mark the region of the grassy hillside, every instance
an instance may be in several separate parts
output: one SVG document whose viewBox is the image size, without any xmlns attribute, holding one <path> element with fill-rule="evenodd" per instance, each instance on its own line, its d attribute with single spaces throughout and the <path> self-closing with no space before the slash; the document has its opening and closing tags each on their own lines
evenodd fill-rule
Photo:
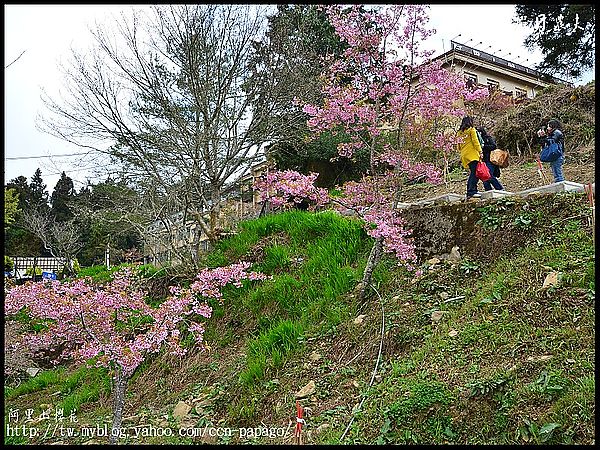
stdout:
<svg viewBox="0 0 600 450">
<path fill-rule="evenodd" d="M 144 364 L 134 375 L 126 402 L 124 426 L 128 434 L 121 443 L 292 443 L 296 409 L 295 394 L 305 386 L 309 393 L 299 401 L 306 410 L 303 443 L 448 444 L 594 443 L 595 435 L 595 311 L 595 257 L 589 209 L 584 195 L 564 194 L 489 203 L 484 208 L 473 204 L 476 224 L 472 235 L 473 245 L 463 247 L 460 261 L 434 258 L 422 262 L 423 276 L 417 278 L 386 258 L 375 273 L 376 290 L 366 303 L 360 304 L 352 292 L 362 273 L 371 242 L 357 222 L 330 212 L 316 214 L 294 211 L 243 223 L 237 235 L 223 242 L 206 259 L 207 266 L 218 266 L 244 259 L 274 278 L 252 288 L 226 291 L 224 306 L 216 305 L 205 336 L 209 351 L 192 348 L 184 359 L 162 354 Z M 36 416 L 45 408 L 76 409 L 77 430 L 110 424 L 109 381 L 105 370 L 58 367 L 5 389 L 5 410 L 20 409 L 21 417 L 14 424 L 25 424 L 23 412 L 32 407 Z M 7 436 L 4 443 L 106 443 L 106 437 L 44 436 L 46 421 L 32 424 L 40 430 L 40 437 Z M 219 436 L 190 436 L 187 430 L 212 429 L 232 431 Z M 543 287 L 547 274 L 556 273 L 557 284 Z"/>
</svg>

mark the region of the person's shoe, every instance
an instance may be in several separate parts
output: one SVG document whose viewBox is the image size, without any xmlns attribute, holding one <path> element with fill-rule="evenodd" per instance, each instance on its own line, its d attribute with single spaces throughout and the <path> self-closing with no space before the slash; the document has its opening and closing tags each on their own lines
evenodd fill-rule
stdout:
<svg viewBox="0 0 600 450">
<path fill-rule="evenodd" d="M 472 197 L 476 198 L 480 198 L 481 197 L 481 193 L 478 192 L 476 193 L 471 196 L 469 196 L 469 198 Z"/>
</svg>

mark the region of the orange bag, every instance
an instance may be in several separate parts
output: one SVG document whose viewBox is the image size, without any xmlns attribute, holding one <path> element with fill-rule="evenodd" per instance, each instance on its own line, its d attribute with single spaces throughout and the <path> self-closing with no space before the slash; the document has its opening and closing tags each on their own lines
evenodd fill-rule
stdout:
<svg viewBox="0 0 600 450">
<path fill-rule="evenodd" d="M 506 150 L 497 149 L 490 152 L 490 162 L 495 165 L 499 166 L 501 168 L 505 168 L 509 166 L 509 154 Z"/>
</svg>

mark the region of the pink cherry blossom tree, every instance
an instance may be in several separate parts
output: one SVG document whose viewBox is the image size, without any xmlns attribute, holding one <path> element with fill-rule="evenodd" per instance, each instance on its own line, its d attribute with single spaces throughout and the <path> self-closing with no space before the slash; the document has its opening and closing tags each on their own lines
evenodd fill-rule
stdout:
<svg viewBox="0 0 600 450">
<path fill-rule="evenodd" d="M 325 205 L 329 200 L 327 190 L 322 188 L 317 188 L 313 184 L 319 174 L 313 173 L 308 175 L 304 175 L 292 170 L 284 171 L 269 171 L 262 179 L 258 179 L 254 184 L 254 188 L 260 192 L 262 201 L 268 199 L 273 207 L 285 209 L 289 208 L 295 204 L 299 204 L 306 200 L 311 202 L 310 208 Z"/>
<path fill-rule="evenodd" d="M 397 207 L 403 185 L 407 180 L 420 179 L 433 183 L 441 183 L 440 166 L 448 167 L 448 154 L 456 149 L 455 125 L 457 118 L 464 115 L 463 103 L 487 96 L 487 90 L 469 90 L 462 76 L 441 68 L 441 62 L 430 61 L 432 51 L 422 50 L 423 42 L 435 32 L 427 27 L 427 5 L 391 5 L 372 12 L 359 5 L 333 5 L 325 8 L 338 36 L 349 45 L 340 58 L 332 61 L 323 77 L 324 105 L 305 104 L 302 110 L 309 115 L 308 125 L 315 134 L 329 131 L 334 134 L 343 131 L 348 140 L 338 145 L 339 157 L 352 158 L 357 149 L 367 149 L 370 156 L 370 171 L 361 181 L 348 183 L 342 189 L 342 195 L 329 199 L 336 207 L 351 210 L 364 220 L 367 231 L 375 240 L 363 277 L 360 296 L 364 297 L 366 288 L 383 251 L 391 252 L 410 269 L 416 259 L 410 233 Z M 286 176 L 304 184 L 286 197 L 275 193 L 286 192 L 287 188 L 275 182 L 278 174 L 271 174 L 272 180 L 262 186 L 264 198 L 276 198 L 275 206 L 294 196 L 298 203 L 298 192 L 310 194 L 317 205 L 326 203 L 322 196 L 311 190 L 309 178 L 287 172 Z M 441 155 L 444 165 L 416 161 L 426 150 Z"/>
<path fill-rule="evenodd" d="M 230 284 L 236 287 L 242 287 L 242 280 L 264 280 L 268 276 L 255 272 L 248 272 L 249 263 L 242 262 L 225 267 L 204 270 L 197 275 L 189 287 L 171 287 L 169 297 L 157 307 L 150 307 L 145 300 L 146 294 L 130 267 L 115 273 L 112 281 L 103 286 L 96 284 L 89 278 L 63 282 L 57 281 L 30 282 L 10 289 L 6 296 L 4 307 L 5 316 L 9 319 L 22 310 L 31 318 L 41 321 L 46 327 L 40 332 L 28 334 L 22 337 L 22 344 L 34 352 L 42 350 L 60 351 L 55 363 L 67 359 L 108 367 L 112 374 L 113 388 L 113 419 L 110 443 L 116 443 L 119 433 L 128 381 L 136 369 L 150 354 L 157 353 L 163 348 L 176 355 L 184 355 L 187 350 L 182 346 L 181 337 L 183 332 L 191 333 L 198 345 L 203 346 L 204 320 L 211 316 L 212 308 L 207 304 L 208 299 L 223 300 L 221 288 Z"/>
</svg>

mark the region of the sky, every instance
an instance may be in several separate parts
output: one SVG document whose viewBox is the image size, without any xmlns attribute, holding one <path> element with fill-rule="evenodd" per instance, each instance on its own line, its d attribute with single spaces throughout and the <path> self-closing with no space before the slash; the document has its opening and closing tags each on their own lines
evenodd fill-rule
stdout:
<svg viewBox="0 0 600 450">
<path fill-rule="evenodd" d="M 67 60 L 72 46 L 83 50 L 90 41 L 89 25 L 93 25 L 96 20 L 102 23 L 121 11 L 130 9 L 131 5 L 8 5 L 4 4 L 4 76 L 4 96 L 5 102 L 4 183 L 22 175 L 30 181 L 37 167 L 41 169 L 43 179 L 50 195 L 63 170 L 73 179 L 76 191 L 84 186 L 88 178 L 93 184 L 102 181 L 92 170 L 96 164 L 87 156 L 78 154 L 87 151 L 39 130 L 36 126 L 36 117 L 44 112 L 44 106 L 40 98 L 42 87 L 51 95 L 56 95 L 62 87 L 62 77 L 58 67 L 59 62 Z M 513 4 L 468 5 L 431 4 L 429 25 L 437 31 L 428 41 L 428 48 L 436 51 L 435 56 L 449 50 L 451 40 L 488 52 L 523 65 L 532 67 L 542 59 L 541 52 L 527 50 L 522 43 L 532 30 L 511 22 L 515 15 Z M 592 69 L 575 84 L 583 84 L 595 78 Z"/>
</svg>

